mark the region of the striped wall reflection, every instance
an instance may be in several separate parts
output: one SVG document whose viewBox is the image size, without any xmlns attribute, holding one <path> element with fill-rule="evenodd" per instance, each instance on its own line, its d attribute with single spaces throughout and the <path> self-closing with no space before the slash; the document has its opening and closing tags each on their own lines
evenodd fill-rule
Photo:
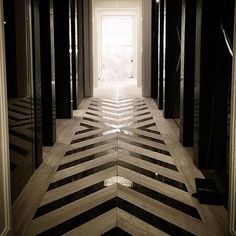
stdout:
<svg viewBox="0 0 236 236">
<path fill-rule="evenodd" d="M 18 186 L 21 181 L 24 177 L 28 171 L 32 173 L 33 150 L 34 140 L 34 127 L 33 104 L 33 99 L 27 98 L 14 99 L 10 100 L 8 105 L 9 123 L 9 140 L 11 163 L 10 161 L 11 173 L 11 179 L 13 191 L 12 190 L 12 195 L 14 195 L 16 191 L 15 190 Z"/>
<path fill-rule="evenodd" d="M 33 219 L 28 232 L 29 235 L 138 235 L 206 235 L 205 229 L 197 210 L 186 187 L 184 180 L 175 163 L 144 99 L 92 99 L 82 120 L 71 141 L 70 147 L 65 151 L 65 155 L 54 177 L 50 183 L 47 191 Z"/>
</svg>

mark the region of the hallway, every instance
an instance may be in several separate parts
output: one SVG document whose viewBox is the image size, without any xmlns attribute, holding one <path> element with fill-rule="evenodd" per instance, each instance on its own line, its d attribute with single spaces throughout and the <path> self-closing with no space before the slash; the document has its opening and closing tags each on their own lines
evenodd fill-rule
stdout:
<svg viewBox="0 0 236 236">
<path fill-rule="evenodd" d="M 32 220 L 28 229 L 27 222 L 21 222 L 27 229 L 27 235 L 103 235 L 216 235 L 228 235 L 224 224 L 205 228 L 204 224 L 211 222 L 217 222 L 219 218 L 226 220 L 226 212 L 223 207 L 202 207 L 191 195 L 194 191 L 194 177 L 202 177 L 200 173 L 186 157 L 188 152 L 178 147 L 173 134 L 169 136 L 173 127 L 168 129 L 168 124 L 163 123 L 162 114 L 156 110 L 155 105 L 151 99 L 138 98 L 134 99 L 104 99 L 92 98 L 83 102 L 83 108 L 74 118 L 74 123 L 68 126 L 67 131 L 70 135 L 64 133 L 64 144 L 57 143 L 55 147 L 26 188 L 16 204 L 21 207 L 19 213 L 22 217 L 16 221 L 26 220 L 25 214 L 27 214 L 31 208 Z M 50 166 L 49 159 L 57 157 L 57 166 L 48 179 L 43 183 L 47 170 Z M 22 235 L 22 224 L 16 233 Z M 44 173 L 44 177 L 39 179 L 40 174 Z M 183 165 L 186 171 L 181 172 Z"/>
<path fill-rule="evenodd" d="M 234 0 L 28 0 L 0 0 L 0 210 L 0 236 L 51 235 L 196 235 L 222 236 L 236 235 L 236 5 Z"/>
</svg>

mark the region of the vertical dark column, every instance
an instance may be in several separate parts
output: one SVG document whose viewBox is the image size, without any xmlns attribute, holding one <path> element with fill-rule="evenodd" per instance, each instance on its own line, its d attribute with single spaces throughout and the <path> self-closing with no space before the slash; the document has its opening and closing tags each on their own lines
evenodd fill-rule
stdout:
<svg viewBox="0 0 236 236">
<path fill-rule="evenodd" d="M 180 142 L 185 146 L 193 146 L 193 141 L 194 107 L 194 86 L 195 64 L 195 47 L 196 25 L 196 0 L 182 0 L 182 23 L 181 30 L 182 28 L 181 39 L 182 44 L 181 51 L 182 49 L 181 64 L 180 89 Z"/>
<path fill-rule="evenodd" d="M 41 92 L 41 74 L 40 41 L 40 27 L 39 6 L 39 0 L 32 0 L 31 5 L 32 3 L 32 22 L 33 32 L 32 36 L 33 42 L 32 41 L 33 49 L 33 69 L 34 81 L 33 79 L 34 87 L 34 115 L 35 141 L 35 161 L 36 167 L 40 167 L 39 166 L 42 162 L 42 113 Z"/>
<path fill-rule="evenodd" d="M 165 88 L 164 99 L 164 118 L 179 118 L 180 104 L 180 64 L 181 42 L 180 36 L 181 32 L 181 0 L 166 0 L 166 33 L 165 64 L 165 85 L 164 90 Z"/>
<path fill-rule="evenodd" d="M 201 22 L 200 30 L 197 35 L 196 58 L 196 63 L 200 61 L 200 68 L 195 74 L 195 128 L 195 163 L 202 168 L 213 168 L 225 165 L 226 143 L 227 121 L 227 103 L 228 81 L 231 77 L 231 68 L 232 58 L 228 51 L 223 34 L 221 29 L 223 21 L 222 20 L 222 10 L 225 4 L 219 0 L 215 1 L 211 0 L 202 2 L 198 0 L 198 7 L 197 22 Z M 227 32 L 233 31 L 233 27 L 231 24 L 231 31 L 228 23 Z M 212 3 L 216 6 L 212 12 Z M 231 15 L 231 11 L 227 11 L 227 15 Z M 232 8 L 232 16 L 233 14 L 233 6 Z"/>
<path fill-rule="evenodd" d="M 158 55 L 159 53 L 158 60 L 158 109 L 162 110 L 163 108 L 163 83 L 164 57 L 164 6 L 165 0 L 160 0 L 159 4 L 158 23 Z"/>
<path fill-rule="evenodd" d="M 197 24 L 200 29 L 197 34 L 196 49 L 196 66 L 200 61 L 200 66 L 195 74 L 195 103 L 194 146 L 194 160 L 196 165 L 201 169 L 208 170 L 204 173 L 214 173 L 218 180 L 222 180 L 223 191 L 227 194 L 228 173 L 228 157 L 227 146 L 230 144 L 227 136 L 227 117 L 230 111 L 230 86 L 232 74 L 232 57 L 229 48 L 233 41 L 233 33 L 234 9 L 235 1 L 212 0 L 204 1 L 198 0 Z M 215 6 L 212 12 L 213 5 Z"/>
<path fill-rule="evenodd" d="M 84 59 L 84 93 L 85 97 L 89 97 L 93 96 L 93 77 L 92 52 L 92 10 L 91 12 L 92 6 L 92 0 L 83 0 L 83 20 L 84 30 L 83 34 L 84 40 L 83 39 Z"/>
<path fill-rule="evenodd" d="M 72 85 L 71 76 L 70 53 L 70 21 L 69 17 L 70 9 L 70 1 L 66 0 L 54 0 L 54 20 L 55 54 L 55 65 L 56 87 L 56 110 L 57 118 L 72 118 Z"/>
<path fill-rule="evenodd" d="M 6 56 L 6 60 L 7 80 L 7 88 L 8 99 L 15 98 L 17 97 L 17 88 L 16 79 L 17 75 L 16 68 L 16 38 L 15 33 L 16 35 L 15 16 L 15 4 L 14 0 L 4 0 L 4 19 L 6 23 L 5 26 L 5 35 L 6 41 L 5 39 Z"/>
<path fill-rule="evenodd" d="M 78 66 L 78 83 L 79 101 L 80 101 L 85 97 L 84 92 L 84 27 L 83 8 L 83 0 L 77 0 L 78 8 L 78 62 L 77 66 Z"/>
<path fill-rule="evenodd" d="M 211 156 L 209 152 L 210 151 L 213 132 L 213 124 L 214 96 L 214 88 L 216 85 L 216 70 L 217 46 L 219 38 L 220 28 L 220 19 L 219 0 L 215 1 L 210 0 L 206 2 L 204 1 L 198 1 L 199 3 L 197 18 L 197 22 L 200 22 L 200 30 L 198 33 L 201 35 L 196 39 L 200 41 L 195 42 L 201 47 L 196 47 L 196 56 L 199 57 L 195 59 L 200 63 L 199 71 L 196 71 L 195 80 L 196 93 L 195 94 L 195 119 L 194 156 L 194 160 L 197 166 L 205 169 L 210 166 L 210 161 Z M 215 6 L 214 11 L 211 11 L 213 3 Z M 221 91 L 219 95 L 222 95 Z"/>
<path fill-rule="evenodd" d="M 53 4 L 53 0 L 40 0 L 40 25 L 41 33 L 40 37 L 41 41 L 41 67 L 42 99 L 42 117 L 43 127 L 42 131 L 43 135 L 43 146 L 52 146 L 56 141 L 56 111 L 55 88 L 55 73 L 54 50 L 54 39 Z"/>
<path fill-rule="evenodd" d="M 7 79 L 8 99 L 9 136 L 10 162 L 11 188 L 11 192 L 12 202 L 14 202 L 22 190 L 36 168 L 35 161 L 35 138 L 34 105 L 33 82 L 32 70 L 33 60 L 32 62 L 31 40 L 26 40 L 32 38 L 32 32 L 31 23 L 28 16 L 31 15 L 31 6 L 30 1 L 22 1 L 6 0 L 4 3 L 4 19 L 5 23 L 4 27 L 5 33 L 5 43 Z"/>
<path fill-rule="evenodd" d="M 71 30 L 72 54 L 72 72 L 73 90 L 73 109 L 77 111 L 79 103 L 78 98 L 78 68 L 77 63 L 78 65 L 78 38 L 77 31 L 78 33 L 77 26 L 77 0 L 71 0 Z"/>
<path fill-rule="evenodd" d="M 158 2 L 157 4 L 156 0 L 152 0 L 152 52 L 152 58 L 151 85 L 151 95 L 153 99 L 157 102 L 158 96 L 158 13 L 159 15 L 158 8 Z"/>
</svg>

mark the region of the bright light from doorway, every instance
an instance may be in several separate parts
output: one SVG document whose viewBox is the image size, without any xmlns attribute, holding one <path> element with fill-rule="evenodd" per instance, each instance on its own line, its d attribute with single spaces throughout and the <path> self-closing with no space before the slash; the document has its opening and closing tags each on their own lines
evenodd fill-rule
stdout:
<svg viewBox="0 0 236 236">
<path fill-rule="evenodd" d="M 136 74 L 137 76 L 137 43 L 134 41 L 136 40 L 134 34 L 135 28 L 134 20 L 135 22 L 134 15 L 102 15 L 101 17 L 100 50 L 100 56 L 98 59 L 98 87 L 94 89 L 94 95 L 100 97 L 98 96 L 115 97 L 123 97 L 132 96 L 132 93 L 137 95 L 136 97 L 141 95 L 141 88 L 138 88 Z"/>
<path fill-rule="evenodd" d="M 101 75 L 100 82 L 111 82 L 115 80 L 120 80 L 121 83 L 130 78 L 134 78 L 133 68 L 134 64 L 134 56 L 133 23 L 133 16 L 102 16 L 102 62 Z"/>
</svg>

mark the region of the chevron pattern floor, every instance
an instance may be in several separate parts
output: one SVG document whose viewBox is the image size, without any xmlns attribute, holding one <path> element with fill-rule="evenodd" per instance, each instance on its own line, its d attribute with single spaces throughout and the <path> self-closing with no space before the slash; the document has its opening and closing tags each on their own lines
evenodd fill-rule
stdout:
<svg viewBox="0 0 236 236">
<path fill-rule="evenodd" d="M 64 157 L 53 178 L 28 230 L 28 235 L 206 235 L 205 227 L 186 187 L 184 180 L 175 163 L 156 124 L 148 106 L 143 98 L 136 99 L 92 99 L 80 125 L 71 142 L 69 149 L 65 151 Z"/>
</svg>

